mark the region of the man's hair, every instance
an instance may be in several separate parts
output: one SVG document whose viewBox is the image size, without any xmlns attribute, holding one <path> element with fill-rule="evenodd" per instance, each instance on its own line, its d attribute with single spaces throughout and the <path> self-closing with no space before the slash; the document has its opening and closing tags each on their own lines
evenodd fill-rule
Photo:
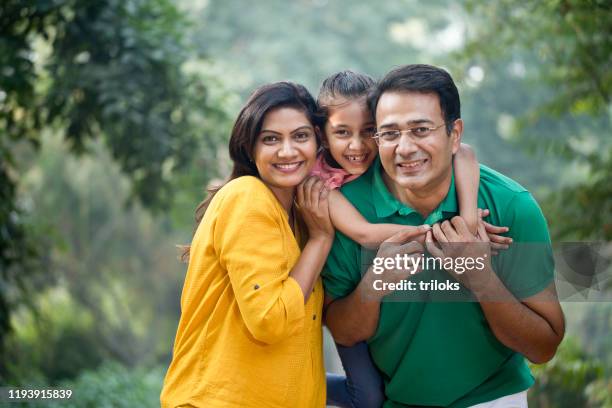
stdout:
<svg viewBox="0 0 612 408">
<path fill-rule="evenodd" d="M 403 92 L 432 93 L 438 96 L 441 109 L 446 126 L 447 135 L 452 131 L 454 121 L 460 118 L 460 100 L 457 88 L 452 78 L 448 72 L 442 69 L 430 65 L 420 64 L 410 64 L 394 69 L 384 76 L 372 89 L 368 97 L 368 105 L 374 116 L 376 114 L 376 110 L 380 97 L 386 92 Z"/>
</svg>

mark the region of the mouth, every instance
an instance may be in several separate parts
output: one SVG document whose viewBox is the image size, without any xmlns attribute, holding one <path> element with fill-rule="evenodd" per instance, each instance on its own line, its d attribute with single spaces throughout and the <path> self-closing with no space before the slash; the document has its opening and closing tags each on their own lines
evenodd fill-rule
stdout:
<svg viewBox="0 0 612 408">
<path fill-rule="evenodd" d="M 292 173 L 301 168 L 304 163 L 304 161 L 298 161 L 300 162 L 283 163 L 279 163 L 273 164 L 273 167 L 281 172 L 286 173 Z"/>
<path fill-rule="evenodd" d="M 356 164 L 361 164 L 366 163 L 369 156 L 369 154 L 365 153 L 364 154 L 356 155 L 344 155 L 345 158 L 350 162 Z"/>
<path fill-rule="evenodd" d="M 429 160 L 427 159 L 422 159 L 418 160 L 415 160 L 407 162 L 399 163 L 396 165 L 405 172 L 413 173 L 419 171 L 427 164 Z"/>
</svg>

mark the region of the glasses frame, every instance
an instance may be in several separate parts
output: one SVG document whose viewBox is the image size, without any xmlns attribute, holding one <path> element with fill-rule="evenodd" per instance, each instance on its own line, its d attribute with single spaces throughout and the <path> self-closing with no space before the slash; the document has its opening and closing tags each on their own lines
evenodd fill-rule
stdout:
<svg viewBox="0 0 612 408">
<path fill-rule="evenodd" d="M 387 146 L 391 146 L 399 144 L 400 139 L 403 134 L 406 133 L 410 134 L 413 137 L 417 137 L 414 133 L 415 130 L 419 128 L 424 128 L 432 132 L 441 128 L 447 124 L 443 122 L 441 125 L 433 127 L 418 126 L 413 128 L 402 130 L 392 130 L 400 133 L 400 138 L 397 139 L 397 142 L 393 142 L 389 144 L 384 144 L 387 142 L 382 141 L 380 134 L 383 132 L 376 132 L 372 138 L 376 140 L 377 145 Z"/>
</svg>

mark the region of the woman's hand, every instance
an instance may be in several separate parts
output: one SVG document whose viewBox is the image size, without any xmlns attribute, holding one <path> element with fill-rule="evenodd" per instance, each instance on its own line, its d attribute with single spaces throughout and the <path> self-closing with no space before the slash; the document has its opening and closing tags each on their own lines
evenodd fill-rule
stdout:
<svg viewBox="0 0 612 408">
<path fill-rule="evenodd" d="M 324 238 L 327 239 L 333 239 L 334 233 L 334 229 L 330 218 L 329 211 L 328 200 L 329 190 L 319 178 L 315 176 L 310 176 L 297 186 L 297 197 L 296 197 L 298 209 L 304 220 L 308 229 L 310 239 Z"/>
</svg>

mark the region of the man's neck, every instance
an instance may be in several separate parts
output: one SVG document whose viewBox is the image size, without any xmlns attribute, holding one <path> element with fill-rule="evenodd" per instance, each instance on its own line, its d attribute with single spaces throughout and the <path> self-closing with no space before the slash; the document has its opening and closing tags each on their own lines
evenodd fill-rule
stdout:
<svg viewBox="0 0 612 408">
<path fill-rule="evenodd" d="M 452 169 L 450 166 L 449 169 L 440 179 L 433 181 L 430 185 L 418 190 L 403 188 L 395 183 L 383 170 L 383 179 L 387 187 L 393 196 L 403 203 L 420 213 L 423 218 L 427 218 L 432 211 L 439 206 L 441 202 L 445 199 L 449 191 L 452 179 Z"/>
</svg>

